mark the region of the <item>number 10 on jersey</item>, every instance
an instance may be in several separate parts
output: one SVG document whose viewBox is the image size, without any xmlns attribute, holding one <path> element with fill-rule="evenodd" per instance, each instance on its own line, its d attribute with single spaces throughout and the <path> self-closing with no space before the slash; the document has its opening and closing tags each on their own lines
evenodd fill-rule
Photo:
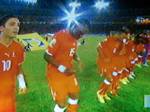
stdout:
<svg viewBox="0 0 150 112">
<path fill-rule="evenodd" d="M 2 60 L 2 63 L 3 71 L 9 71 L 11 67 L 11 60 Z"/>
</svg>

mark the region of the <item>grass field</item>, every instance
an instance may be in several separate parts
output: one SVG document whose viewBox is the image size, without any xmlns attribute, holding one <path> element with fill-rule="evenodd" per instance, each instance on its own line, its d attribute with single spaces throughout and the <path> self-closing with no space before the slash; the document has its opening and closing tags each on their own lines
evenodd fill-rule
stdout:
<svg viewBox="0 0 150 112">
<path fill-rule="evenodd" d="M 128 85 L 122 85 L 120 90 L 119 92 L 119 96 L 113 97 L 112 96 L 112 100 L 104 104 L 99 103 L 97 99 L 96 92 L 102 79 L 98 74 L 97 70 L 96 61 L 96 55 L 97 57 L 96 49 L 97 43 L 103 39 L 101 38 L 86 38 L 86 42 L 84 46 L 80 46 L 78 52 L 81 59 L 84 64 L 84 69 L 81 71 L 77 70 L 77 77 L 78 77 L 81 89 L 80 96 L 80 107 L 79 112 L 150 112 L 150 109 L 148 109 L 144 108 L 144 95 L 150 95 L 150 67 L 146 67 L 138 68 L 135 69 L 136 79 L 131 81 Z M 24 70 L 26 74 L 26 78 L 28 85 L 28 93 L 25 95 L 17 95 L 17 112 L 53 112 L 54 103 L 51 96 L 49 89 L 48 91 L 48 86 L 46 76 L 45 69 L 46 71 L 46 64 L 44 60 L 43 59 L 43 55 L 44 51 L 35 51 L 37 52 L 33 52 L 27 53 L 26 60 L 24 64 Z"/>
</svg>

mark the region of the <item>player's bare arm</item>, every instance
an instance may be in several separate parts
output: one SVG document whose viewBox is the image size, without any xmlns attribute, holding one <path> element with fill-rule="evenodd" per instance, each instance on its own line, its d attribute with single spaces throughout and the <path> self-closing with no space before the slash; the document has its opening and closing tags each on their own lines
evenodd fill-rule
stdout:
<svg viewBox="0 0 150 112">
<path fill-rule="evenodd" d="M 51 64 L 56 67 L 60 66 L 59 65 L 59 63 L 57 63 L 53 57 L 53 56 L 50 55 L 46 53 L 45 52 L 44 57 L 45 61 L 50 64 Z"/>
<path fill-rule="evenodd" d="M 73 57 L 76 62 L 77 62 L 79 66 L 78 66 L 80 70 L 82 70 L 84 65 L 83 64 L 80 59 L 80 58 L 77 54 L 76 52 Z"/>
<path fill-rule="evenodd" d="M 51 64 L 57 68 L 58 68 L 59 71 L 64 73 L 68 75 L 76 73 L 75 72 L 75 70 L 73 69 L 67 68 L 64 66 L 58 63 L 53 57 L 53 56 L 50 55 L 46 53 L 44 55 L 44 59 L 45 59 L 47 63 Z"/>
<path fill-rule="evenodd" d="M 80 62 L 80 59 L 78 55 L 77 54 L 76 52 L 73 56 L 73 58 L 76 62 Z"/>
</svg>

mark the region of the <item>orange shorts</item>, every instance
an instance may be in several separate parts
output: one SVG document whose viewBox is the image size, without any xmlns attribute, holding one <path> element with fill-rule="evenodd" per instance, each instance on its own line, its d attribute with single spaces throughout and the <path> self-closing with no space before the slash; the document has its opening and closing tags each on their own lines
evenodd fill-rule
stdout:
<svg viewBox="0 0 150 112">
<path fill-rule="evenodd" d="M 0 112 L 16 112 L 16 109 L 15 100 L 12 99 L 14 98 L 9 97 L 11 98 L 2 97 L 4 98 L 0 97 Z"/>
<path fill-rule="evenodd" d="M 71 95 L 78 94 L 80 90 L 79 87 L 79 86 L 76 76 L 74 74 L 70 76 L 66 76 L 65 74 L 58 72 L 60 71 L 54 70 L 52 70 L 48 72 L 48 77 L 47 75 L 49 87 L 51 91 L 54 101 L 59 102 L 66 102 L 69 95 Z"/>
</svg>

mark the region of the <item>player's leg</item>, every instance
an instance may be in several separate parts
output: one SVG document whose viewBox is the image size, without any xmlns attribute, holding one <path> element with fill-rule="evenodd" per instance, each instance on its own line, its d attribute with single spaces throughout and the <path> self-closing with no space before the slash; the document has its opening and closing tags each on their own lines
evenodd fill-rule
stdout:
<svg viewBox="0 0 150 112">
<path fill-rule="evenodd" d="M 107 93 L 110 89 L 111 85 L 111 81 L 107 79 L 104 79 L 103 83 L 100 85 L 100 89 L 97 91 L 97 95 L 98 99 L 101 103 L 105 103 L 105 98 L 109 100 L 111 99 L 107 96 Z"/>
<path fill-rule="evenodd" d="M 139 55 L 138 56 L 138 61 L 136 65 L 137 67 L 141 68 L 142 66 L 141 67 L 142 61 L 143 56 Z"/>
<path fill-rule="evenodd" d="M 79 92 L 80 90 L 79 85 L 77 79 L 75 75 L 71 75 L 73 76 L 68 77 L 68 83 L 69 81 L 68 88 L 69 97 L 68 100 L 68 104 L 69 104 L 67 108 L 67 112 L 77 112 L 79 107 L 78 100 L 79 102 Z"/>
<path fill-rule="evenodd" d="M 129 70 L 125 68 L 121 74 L 120 79 L 121 83 L 125 84 L 125 86 L 128 82 L 129 83 L 128 79 L 127 79 L 130 73 L 130 70 Z"/>
<path fill-rule="evenodd" d="M 110 91 L 112 82 L 111 83 L 112 77 L 111 69 L 109 68 L 112 68 L 108 65 L 104 67 L 106 68 L 103 70 L 103 76 L 105 76 L 105 78 L 101 85 L 100 86 L 98 92 L 97 90 L 97 95 L 98 99 L 101 103 L 105 103 L 105 98 L 107 100 L 111 100 L 110 97 L 108 97 L 107 93 Z"/>
<path fill-rule="evenodd" d="M 130 67 L 133 69 L 130 69 L 128 76 L 129 79 L 134 79 L 135 77 L 135 75 L 134 70 L 136 65 L 132 66 L 134 67 Z"/>
<path fill-rule="evenodd" d="M 114 76 L 112 80 L 112 82 L 111 91 L 112 95 L 116 96 L 118 91 L 120 87 L 120 82 L 119 84 L 120 80 L 120 73 L 118 76 Z"/>
<path fill-rule="evenodd" d="M 103 76 L 105 78 L 103 82 L 101 83 L 98 92 L 97 90 L 97 95 L 98 99 L 101 103 L 105 103 L 105 98 L 107 100 L 111 100 L 109 96 L 108 97 L 107 93 L 109 90 L 111 86 L 111 75 L 109 71 L 110 67 L 110 65 L 109 67 L 110 63 L 106 63 L 102 58 L 100 61 L 100 63 L 98 63 L 98 68 L 101 74 L 101 76 Z"/>
<path fill-rule="evenodd" d="M 51 89 L 53 97 L 53 101 L 54 100 L 56 104 L 54 108 L 54 112 L 64 112 L 66 108 L 67 104 L 66 102 L 67 100 L 67 94 L 65 92 L 61 92 L 57 90 L 53 89 L 55 90 Z"/>
<path fill-rule="evenodd" d="M 54 100 L 56 104 L 54 108 L 54 112 L 64 112 L 66 108 L 67 102 L 66 104 L 67 98 L 67 91 L 64 83 L 65 81 L 65 77 L 64 79 L 62 73 L 59 77 L 59 74 L 55 74 L 52 76 L 48 75 L 48 80 L 49 88 L 50 88 L 53 99 Z"/>
</svg>

